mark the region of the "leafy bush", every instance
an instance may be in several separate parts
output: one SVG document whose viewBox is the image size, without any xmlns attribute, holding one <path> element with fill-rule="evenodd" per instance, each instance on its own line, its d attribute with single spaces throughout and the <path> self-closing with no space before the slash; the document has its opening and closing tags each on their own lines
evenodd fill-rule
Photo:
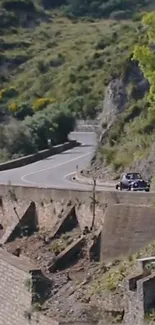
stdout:
<svg viewBox="0 0 155 325">
<path fill-rule="evenodd" d="M 13 87 L 8 87 L 10 88 L 5 88 L 0 91 L 0 101 L 2 101 L 13 97 L 17 95 L 18 94 L 17 90 Z"/>
<path fill-rule="evenodd" d="M 66 141 L 68 135 L 74 128 L 75 122 L 74 118 L 65 105 L 51 105 L 43 110 L 45 111 L 39 111 L 34 114 L 31 107 L 24 103 L 21 106 L 17 107 L 15 103 L 11 107 L 18 109 L 13 111 L 14 115 L 19 119 L 24 121 L 18 121 L 14 119 L 7 125 L 3 126 L 0 126 L 0 159 L 4 160 L 5 158 L 18 157 L 24 155 L 33 153 L 39 150 L 48 148 L 48 139 L 51 139 L 51 143 L 54 145 Z M 25 115 L 27 117 L 24 119 Z"/>
<path fill-rule="evenodd" d="M 11 112 L 13 117 L 14 117 L 18 120 L 25 120 L 23 119 L 27 116 L 32 116 L 34 113 L 32 108 L 30 104 L 26 102 L 24 102 L 20 104 L 17 103 L 17 102 L 13 102 L 9 105 L 9 109 Z"/>
<path fill-rule="evenodd" d="M 35 144 L 32 137 L 30 130 L 20 123 L 13 120 L 10 124 L 4 127 L 3 132 L 1 129 L 1 133 L 0 135 L 1 141 L 0 145 L 1 149 L 2 149 L 6 148 L 11 157 L 12 156 L 17 153 L 19 157 L 20 156 L 27 154 L 33 153 L 35 150 Z"/>
<path fill-rule="evenodd" d="M 48 139 L 51 139 L 51 143 L 54 145 L 63 142 L 67 140 L 67 135 L 74 129 L 74 125 L 75 121 L 71 113 L 66 110 L 62 109 L 64 108 L 56 105 L 51 105 L 42 111 L 39 111 L 35 113 L 32 117 L 26 117 L 26 118 L 23 122 L 24 126 L 29 129 L 31 133 L 35 143 L 36 150 L 40 150 L 44 149 L 48 147 Z"/>
<path fill-rule="evenodd" d="M 40 110 L 44 108 L 49 104 L 53 102 L 55 102 L 55 101 L 54 99 L 46 98 L 40 98 L 38 99 L 34 102 L 33 107 L 34 111 L 36 111 Z"/>
<path fill-rule="evenodd" d="M 12 102 L 9 106 L 9 110 L 12 112 L 13 116 L 15 112 L 16 113 L 18 109 L 18 106 L 16 102 Z"/>
</svg>

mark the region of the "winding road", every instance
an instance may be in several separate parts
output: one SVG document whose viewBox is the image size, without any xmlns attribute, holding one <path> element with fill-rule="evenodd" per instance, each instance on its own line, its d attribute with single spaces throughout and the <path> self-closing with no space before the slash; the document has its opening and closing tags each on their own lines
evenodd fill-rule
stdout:
<svg viewBox="0 0 155 325">
<path fill-rule="evenodd" d="M 88 190 L 93 187 L 90 185 L 85 185 L 76 183 L 71 181 L 69 176 L 76 171 L 77 164 L 80 170 L 87 166 L 91 159 L 96 145 L 96 137 L 95 133 L 91 132 L 72 132 L 70 135 L 70 139 L 74 139 L 78 140 L 81 144 L 81 146 L 72 149 L 64 152 L 57 155 L 52 156 L 40 161 L 22 167 L 4 171 L 0 172 L 0 184 L 6 184 L 25 186 L 41 187 L 52 188 L 77 189 Z"/>
</svg>

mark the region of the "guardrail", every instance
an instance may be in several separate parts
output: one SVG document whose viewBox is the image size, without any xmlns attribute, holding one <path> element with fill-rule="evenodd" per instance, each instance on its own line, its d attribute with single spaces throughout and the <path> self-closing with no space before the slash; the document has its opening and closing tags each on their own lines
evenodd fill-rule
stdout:
<svg viewBox="0 0 155 325">
<path fill-rule="evenodd" d="M 66 142 L 66 143 L 51 147 L 50 149 L 46 149 L 33 154 L 22 157 L 12 160 L 5 162 L 0 164 L 0 171 L 7 170 L 24 166 L 46 158 L 53 155 L 58 154 L 62 152 L 73 148 L 80 145 L 80 143 L 75 140 L 70 140 L 72 141 Z"/>
<path fill-rule="evenodd" d="M 99 132 L 100 134 L 101 130 L 101 126 L 99 122 L 100 121 L 92 120 L 77 120 L 75 128 L 75 131 L 82 132 Z"/>
</svg>

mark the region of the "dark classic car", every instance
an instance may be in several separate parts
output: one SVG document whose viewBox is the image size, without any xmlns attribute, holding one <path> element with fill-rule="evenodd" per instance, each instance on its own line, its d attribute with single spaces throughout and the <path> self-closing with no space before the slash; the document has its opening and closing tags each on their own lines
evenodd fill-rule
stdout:
<svg viewBox="0 0 155 325">
<path fill-rule="evenodd" d="M 150 181 L 145 181 L 139 173 L 124 173 L 120 175 L 120 180 L 116 185 L 116 189 L 119 190 L 139 191 L 144 191 L 149 192 L 150 190 Z"/>
</svg>

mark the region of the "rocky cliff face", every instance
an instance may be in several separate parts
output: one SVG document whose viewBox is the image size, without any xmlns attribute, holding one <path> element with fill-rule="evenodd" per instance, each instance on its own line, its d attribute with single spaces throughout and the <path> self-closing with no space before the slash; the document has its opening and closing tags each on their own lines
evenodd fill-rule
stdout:
<svg viewBox="0 0 155 325">
<path fill-rule="evenodd" d="M 122 80 L 117 78 L 117 79 L 112 80 L 109 84 L 106 89 L 105 94 L 103 105 L 103 110 L 101 118 L 102 125 L 103 129 L 106 129 L 110 127 L 114 122 L 119 114 L 124 111 L 127 100 L 127 95 L 125 86 Z"/>
<path fill-rule="evenodd" d="M 109 133 L 111 128 L 115 126 L 116 121 L 127 108 L 133 100 L 142 99 L 146 93 L 149 89 L 149 85 L 147 81 L 144 77 L 136 63 L 133 63 L 130 59 L 127 64 L 126 69 L 122 77 L 112 80 L 106 88 L 105 93 L 103 104 L 103 110 L 100 116 L 101 130 L 100 138 L 99 143 L 94 156 L 91 162 L 91 165 L 88 169 L 85 174 L 89 176 L 95 173 L 98 178 L 109 178 L 109 173 L 113 178 L 112 171 L 109 167 L 104 161 L 103 157 L 100 152 L 100 149 L 108 140 Z"/>
<path fill-rule="evenodd" d="M 102 132 L 100 140 L 102 144 L 108 135 L 108 131 L 114 124 L 116 120 L 122 112 L 124 112 L 129 102 L 133 100 L 133 99 L 137 100 L 144 97 L 145 93 L 149 90 L 149 85 L 147 81 L 144 77 L 136 63 L 129 61 L 125 71 L 123 77 L 117 78 L 111 81 L 105 90 L 105 94 L 103 104 L 103 110 L 100 119 L 102 128 Z"/>
</svg>

